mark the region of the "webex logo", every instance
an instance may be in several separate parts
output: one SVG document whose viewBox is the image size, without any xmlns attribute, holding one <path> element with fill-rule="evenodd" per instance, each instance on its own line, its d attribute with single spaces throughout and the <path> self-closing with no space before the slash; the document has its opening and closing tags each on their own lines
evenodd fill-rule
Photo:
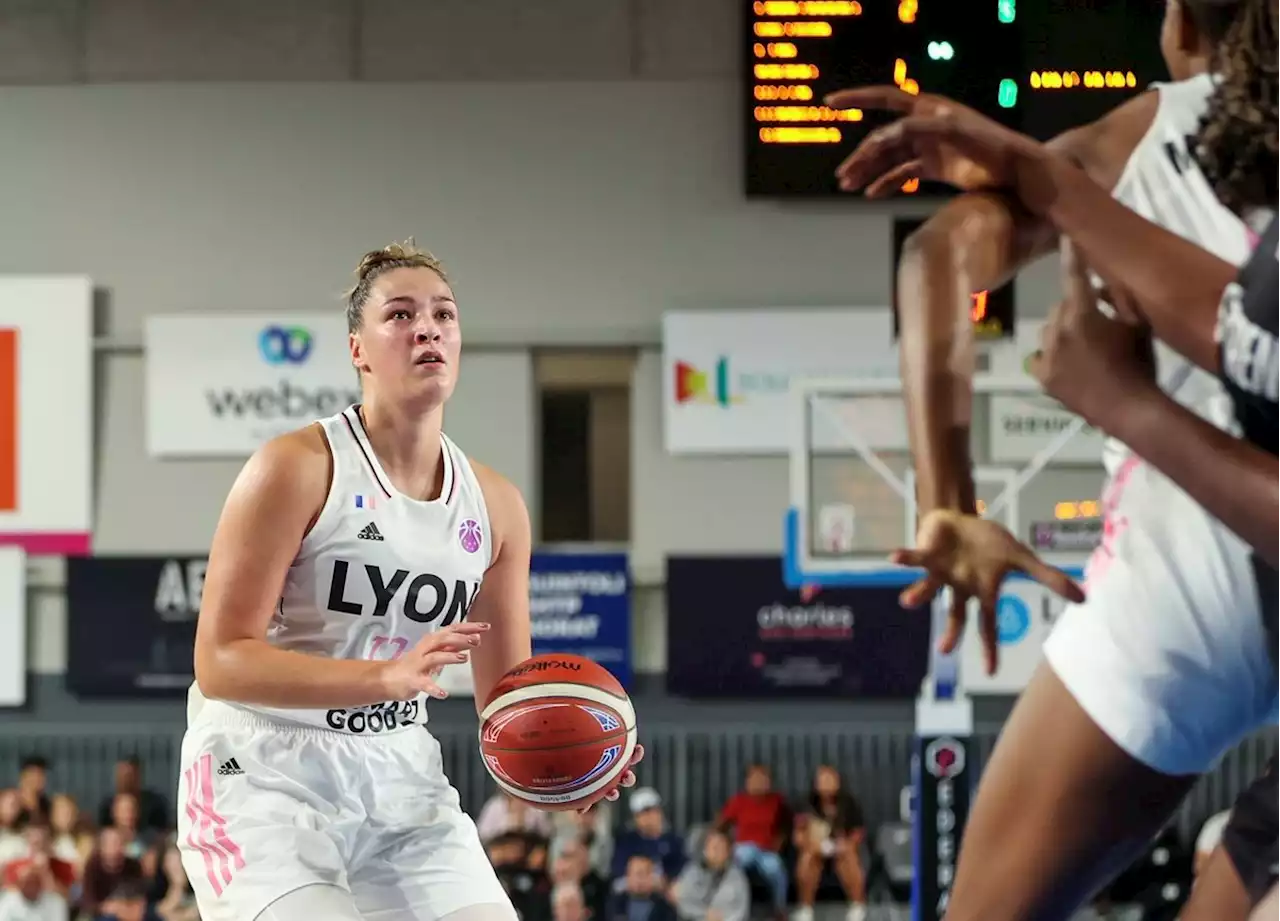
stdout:
<svg viewBox="0 0 1280 921">
<path fill-rule="evenodd" d="M 313 340 L 311 332 L 303 327 L 268 326 L 261 331 L 258 341 L 259 351 L 264 361 L 271 365 L 288 364 L 303 364 L 312 352 Z"/>
<path fill-rule="evenodd" d="M 255 436 L 267 437 L 287 431 L 292 426 L 337 413 L 359 400 L 358 387 L 354 386 L 304 384 L 285 375 L 278 383 L 243 386 L 209 387 L 205 392 L 206 401 L 212 416 L 222 419 L 241 419 L 254 423 L 275 423 L 279 425 L 254 430 Z M 303 326 L 269 325 L 257 334 L 257 355 L 267 366 L 278 367 L 287 375 L 289 366 L 297 367 L 306 364 L 315 348 L 316 341 L 312 332 Z"/>
</svg>

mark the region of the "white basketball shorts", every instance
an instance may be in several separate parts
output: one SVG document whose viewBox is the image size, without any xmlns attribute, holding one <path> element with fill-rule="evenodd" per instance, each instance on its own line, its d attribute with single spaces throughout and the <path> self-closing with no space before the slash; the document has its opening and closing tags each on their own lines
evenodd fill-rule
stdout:
<svg viewBox="0 0 1280 921">
<path fill-rule="evenodd" d="M 1091 719 L 1129 755 L 1167 775 L 1199 774 L 1209 769 L 1238 741 L 1276 716 L 1277 676 L 1268 652 L 1249 547 L 1160 472 L 1131 455 L 1118 469 L 1103 495 L 1104 537 L 1086 567 L 1086 602 L 1068 606 L 1045 644 L 1046 660 Z"/>
<path fill-rule="evenodd" d="M 415 727 L 377 736 L 351 736 L 330 730 L 278 723 L 217 701 L 206 701 L 184 736 L 178 794 L 178 845 L 204 921 L 250 921 L 278 898 L 308 884 L 325 883 L 350 891 L 358 911 L 367 918 L 430 921 L 471 905 L 498 903 L 510 909 L 510 903 L 487 858 L 472 820 L 461 810 L 458 795 L 443 774 L 440 744 L 425 728 Z"/>
</svg>

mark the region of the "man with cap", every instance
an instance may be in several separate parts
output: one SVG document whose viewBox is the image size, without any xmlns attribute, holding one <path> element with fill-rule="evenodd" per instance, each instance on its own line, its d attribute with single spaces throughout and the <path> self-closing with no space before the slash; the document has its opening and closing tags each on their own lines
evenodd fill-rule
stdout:
<svg viewBox="0 0 1280 921">
<path fill-rule="evenodd" d="M 664 885 L 671 884 L 679 874 L 685 863 L 685 852 L 682 838 L 667 828 L 660 795 L 652 787 L 642 787 L 634 790 L 629 796 L 628 803 L 632 816 L 632 826 L 617 837 L 612 862 L 612 876 L 615 881 L 625 878 L 628 861 L 634 856 L 645 856 L 651 859 L 664 876 Z"/>
</svg>

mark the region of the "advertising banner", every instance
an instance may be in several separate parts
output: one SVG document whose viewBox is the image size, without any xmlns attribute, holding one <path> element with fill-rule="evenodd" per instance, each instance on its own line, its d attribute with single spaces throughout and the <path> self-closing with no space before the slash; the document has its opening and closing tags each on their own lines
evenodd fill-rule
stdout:
<svg viewBox="0 0 1280 921">
<path fill-rule="evenodd" d="M 81 697 L 173 698 L 182 696 L 194 679 L 193 645 L 206 565 L 204 557 L 142 558 L 90 557 L 69 559 L 67 566 L 67 688 Z"/>
<path fill-rule="evenodd" d="M 967 820 L 974 769 L 970 737 L 958 735 L 925 735 L 917 738 L 913 762 L 913 773 L 918 787 L 914 815 L 914 837 L 916 875 L 913 881 L 913 921 L 941 921 L 945 916 L 954 879 L 959 846 Z"/>
<path fill-rule="evenodd" d="M 898 361 L 889 308 L 869 309 L 712 311 L 668 312 L 663 320 L 665 447 L 671 453 L 782 455 L 789 451 L 794 413 L 790 385 L 794 377 L 871 378 L 898 376 Z M 901 450 L 907 448 L 905 413 L 900 395 L 859 399 L 857 406 L 856 430 L 874 449 Z M 847 449 L 850 441 L 840 431 L 840 419 L 816 418 L 812 444 Z"/>
<path fill-rule="evenodd" d="M 169 697 L 182 695 L 193 680 L 193 645 L 207 562 L 205 557 L 89 557 L 67 561 L 68 640 L 67 679 L 71 692 L 84 697 Z M 570 652 L 591 658 L 610 670 L 626 687 L 631 677 L 630 588 L 626 555 L 607 553 L 555 554 L 535 554 L 531 574 L 531 603 L 534 653 Z M 451 694 L 472 694 L 470 666 L 446 667 L 438 682 Z M 0 574 L 0 601 L 4 601 L 4 580 Z"/>
<path fill-rule="evenodd" d="M 91 547 L 93 394 L 92 284 L 86 277 L 0 277 L 0 545 L 20 546 L 29 554 L 74 555 L 88 553 Z"/>
<path fill-rule="evenodd" d="M 817 593 L 792 591 L 783 584 L 781 559 L 775 556 L 672 557 L 667 560 L 668 691 L 681 696 L 722 698 L 785 697 L 915 698 L 928 668 L 930 619 L 927 611 L 905 611 L 897 603 L 898 587 L 824 589 Z"/>
<path fill-rule="evenodd" d="M 995 675 L 986 674 L 983 650 L 980 636 L 977 602 L 972 602 L 960 651 L 962 688 L 970 695 L 1017 695 L 1025 688 L 1041 660 L 1043 647 L 1058 616 L 1063 612 L 1066 602 L 1043 585 L 1027 580 L 1005 582 L 997 604 L 998 666 Z"/>
<path fill-rule="evenodd" d="M 618 553 L 570 553 L 546 552 L 534 554 L 531 561 L 530 581 L 532 646 L 534 655 L 559 652 L 584 656 L 607 668 L 626 688 L 630 687 L 632 674 L 630 586 L 628 556 Z M 440 678 L 441 686 L 452 695 L 474 694 L 469 665 L 446 667 Z"/>
<path fill-rule="evenodd" d="M 245 457 L 267 440 L 334 413 L 359 400 L 358 380 L 350 359 L 347 328 L 342 313 L 336 309 L 330 313 L 310 315 L 276 314 L 213 316 L 180 315 L 148 317 L 145 328 L 147 425 L 148 452 L 155 457 Z"/>
<path fill-rule="evenodd" d="M 26 554 L 20 547 L 0 547 L 0 707 L 20 707 L 26 704 L 28 675 L 27 643 Z"/>
</svg>

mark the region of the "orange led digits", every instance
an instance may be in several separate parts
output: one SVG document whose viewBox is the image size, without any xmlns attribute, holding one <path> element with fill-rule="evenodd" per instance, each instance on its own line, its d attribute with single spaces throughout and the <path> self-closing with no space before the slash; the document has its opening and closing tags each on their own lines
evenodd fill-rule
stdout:
<svg viewBox="0 0 1280 921">
<path fill-rule="evenodd" d="M 1086 71 L 1082 73 L 1074 71 L 1045 70 L 1031 72 L 1029 79 L 1030 88 L 1038 90 L 1076 89 L 1131 89 L 1137 86 L 1137 76 L 1131 71 Z"/>
<path fill-rule="evenodd" d="M 898 17 L 900 21 L 905 24 L 911 24 L 915 22 L 918 11 L 918 4 L 917 0 L 900 0 L 898 8 Z"/>
<path fill-rule="evenodd" d="M 988 311 L 989 291 L 985 290 L 971 294 L 971 320 L 976 323 L 980 322 L 986 319 Z"/>
<path fill-rule="evenodd" d="M 811 87 L 803 85 L 756 85 L 753 89 L 754 98 L 761 101 L 787 100 L 806 101 L 813 99 L 813 91 Z"/>
<path fill-rule="evenodd" d="M 811 143 L 833 144 L 840 142 L 842 136 L 838 127 L 768 127 L 759 129 L 759 139 L 765 143 L 778 143 L 782 144 Z"/>
</svg>

